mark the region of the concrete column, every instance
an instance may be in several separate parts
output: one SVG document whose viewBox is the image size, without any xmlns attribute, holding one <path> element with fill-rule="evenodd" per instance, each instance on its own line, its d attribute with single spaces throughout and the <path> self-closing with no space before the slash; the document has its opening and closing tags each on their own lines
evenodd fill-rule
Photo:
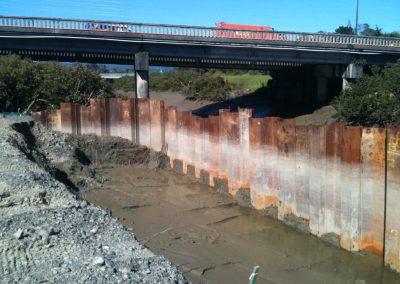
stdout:
<svg viewBox="0 0 400 284">
<path fill-rule="evenodd" d="M 136 98 L 149 98 L 149 54 L 146 52 L 140 52 L 136 54 L 135 55 L 135 73 L 136 93 Z"/>
<path fill-rule="evenodd" d="M 344 90 L 348 88 L 349 88 L 349 84 L 356 79 L 360 79 L 363 75 L 363 66 L 352 63 L 348 65 L 342 76 L 343 81 L 342 88 Z"/>
</svg>

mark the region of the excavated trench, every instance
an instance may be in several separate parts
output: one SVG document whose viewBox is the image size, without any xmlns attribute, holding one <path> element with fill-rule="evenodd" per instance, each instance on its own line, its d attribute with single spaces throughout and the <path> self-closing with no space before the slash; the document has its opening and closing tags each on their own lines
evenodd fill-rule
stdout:
<svg viewBox="0 0 400 284">
<path fill-rule="evenodd" d="M 399 279 L 397 274 L 383 267 L 381 258 L 373 255 L 364 255 L 347 252 L 317 238 L 262 215 L 257 211 L 239 206 L 231 197 L 217 192 L 210 187 L 194 182 L 189 178 L 175 173 L 169 170 L 168 158 L 162 154 L 153 152 L 144 147 L 135 146 L 126 140 L 115 138 L 98 138 L 94 136 L 70 136 L 70 142 L 78 147 L 91 160 L 97 173 L 107 178 L 100 188 L 84 191 L 82 196 L 90 202 L 108 209 L 125 226 L 133 229 L 138 240 L 157 254 L 164 255 L 180 268 L 189 281 L 196 283 L 246 283 L 253 267 L 258 264 L 261 269 L 257 283 L 398 283 Z"/>
<path fill-rule="evenodd" d="M 260 212 L 239 206 L 236 200 L 207 186 L 194 182 L 188 177 L 175 173 L 169 169 L 169 160 L 164 154 L 155 152 L 120 138 L 106 137 L 100 138 L 92 135 L 78 136 L 68 136 L 61 146 L 58 134 L 32 124 L 15 124 L 14 128 L 16 132 L 23 134 L 25 142 L 19 142 L 15 144 L 27 158 L 40 166 L 73 193 L 81 196 L 91 203 L 105 208 L 126 227 L 133 230 L 138 241 L 156 254 L 164 255 L 180 269 L 188 280 L 194 283 L 246 283 L 253 267 L 258 264 L 261 269 L 257 283 L 398 283 L 400 276 L 382 266 L 382 259 L 376 256 L 355 254 L 339 249 L 328 243 L 262 215 Z M 55 199 L 49 192 L 43 200 L 53 203 Z M 119 273 L 118 267 L 109 273 Z M 114 237 L 118 236 L 119 232 L 115 231 Z M 106 235 L 111 238 L 112 234 Z"/>
</svg>

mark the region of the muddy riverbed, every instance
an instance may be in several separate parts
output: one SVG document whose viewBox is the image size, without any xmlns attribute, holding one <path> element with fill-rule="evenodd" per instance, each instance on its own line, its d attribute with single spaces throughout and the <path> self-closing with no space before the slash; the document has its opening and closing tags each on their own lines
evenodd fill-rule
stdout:
<svg viewBox="0 0 400 284">
<path fill-rule="evenodd" d="M 97 170 L 110 177 L 101 190 L 85 192 L 84 196 L 88 201 L 111 210 L 113 216 L 119 219 L 125 226 L 133 229 L 139 241 L 157 254 L 165 255 L 182 270 L 187 278 L 194 283 L 246 283 L 253 267 L 258 264 L 261 269 L 257 283 L 400 283 L 398 275 L 382 267 L 382 259 L 378 257 L 355 254 L 336 248 L 316 238 L 288 227 L 279 222 L 260 215 L 257 211 L 238 206 L 230 197 L 215 192 L 212 188 L 194 183 L 187 178 L 176 174 L 135 165 L 135 166 L 104 167 Z"/>
</svg>

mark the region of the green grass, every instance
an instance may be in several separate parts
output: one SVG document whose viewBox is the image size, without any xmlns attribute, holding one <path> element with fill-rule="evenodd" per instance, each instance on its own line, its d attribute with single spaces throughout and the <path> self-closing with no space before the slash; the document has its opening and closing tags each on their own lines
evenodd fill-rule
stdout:
<svg viewBox="0 0 400 284">
<path fill-rule="evenodd" d="M 229 82 L 239 87 L 244 90 L 252 92 L 266 85 L 271 78 L 269 75 L 257 74 L 253 74 L 231 75 L 227 75 L 223 74 L 222 77 Z"/>
</svg>

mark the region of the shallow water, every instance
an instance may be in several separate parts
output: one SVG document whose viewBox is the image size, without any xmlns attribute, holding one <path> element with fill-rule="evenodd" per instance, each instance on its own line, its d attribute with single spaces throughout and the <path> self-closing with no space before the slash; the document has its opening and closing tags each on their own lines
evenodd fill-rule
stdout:
<svg viewBox="0 0 400 284">
<path fill-rule="evenodd" d="M 400 283 L 400 277 L 390 270 L 383 268 L 381 258 L 376 256 L 355 254 L 336 248 L 310 235 L 305 234 L 264 216 L 253 210 L 237 206 L 232 198 L 216 193 L 212 188 L 194 183 L 187 178 L 173 173 L 159 172 L 138 166 L 128 166 L 116 168 L 104 168 L 99 170 L 112 177 L 105 185 L 105 189 L 85 193 L 85 197 L 91 202 L 110 209 L 113 216 L 119 218 L 124 225 L 133 229 L 139 241 L 157 254 L 163 254 L 182 270 L 187 278 L 194 283 L 247 283 L 253 267 L 259 264 L 260 270 L 257 283 Z"/>
</svg>

